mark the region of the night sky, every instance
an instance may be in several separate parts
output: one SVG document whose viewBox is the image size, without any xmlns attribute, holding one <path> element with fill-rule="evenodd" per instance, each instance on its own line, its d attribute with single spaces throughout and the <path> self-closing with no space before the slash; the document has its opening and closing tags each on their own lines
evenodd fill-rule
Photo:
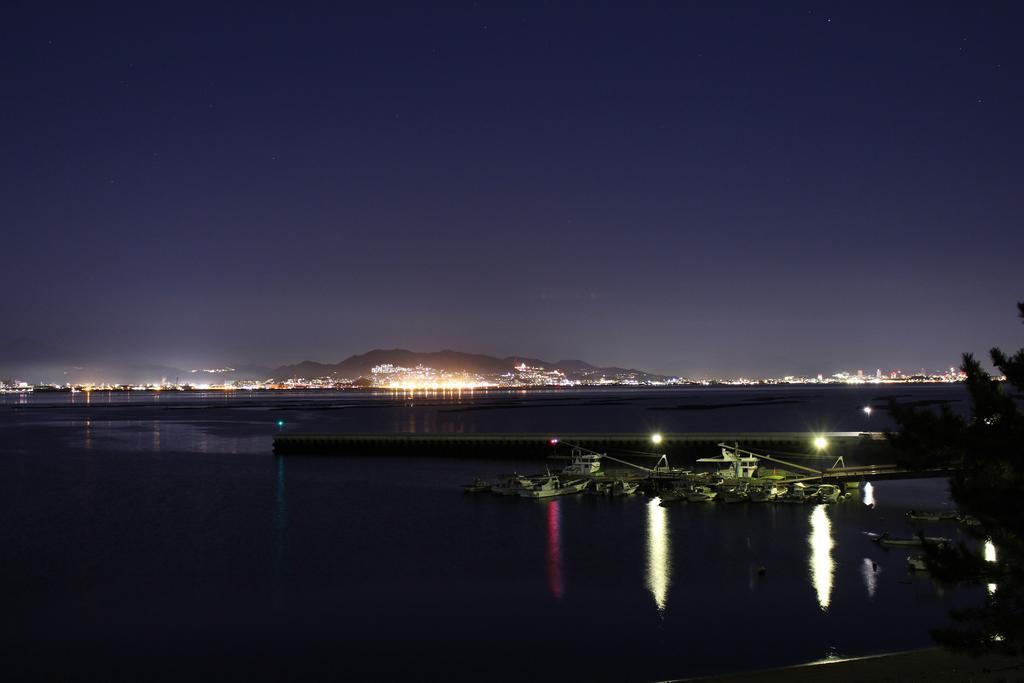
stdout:
<svg viewBox="0 0 1024 683">
<path fill-rule="evenodd" d="M 1014 305 L 1024 295 L 1024 3 L 517 2 L 300 3 L 213 5 L 7 2 L 0 21 L 2 237 L 0 339 L 27 336 L 89 358 L 131 358 L 173 364 L 333 361 L 380 346 L 578 359 L 672 373 L 757 374 L 951 366 L 963 351 L 1022 346 Z"/>
</svg>

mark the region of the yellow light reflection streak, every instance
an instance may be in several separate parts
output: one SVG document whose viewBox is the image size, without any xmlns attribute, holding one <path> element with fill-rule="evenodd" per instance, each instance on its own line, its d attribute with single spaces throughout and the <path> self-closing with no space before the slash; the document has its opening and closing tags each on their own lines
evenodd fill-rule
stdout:
<svg viewBox="0 0 1024 683">
<path fill-rule="evenodd" d="M 997 562 L 997 551 L 994 543 L 990 540 L 986 540 L 984 546 L 984 557 L 985 561 L 993 563 Z M 997 583 L 987 583 L 987 590 L 990 595 L 994 595 L 997 589 Z"/>
<path fill-rule="evenodd" d="M 655 497 L 647 503 L 647 571 L 646 582 L 659 611 L 663 612 L 666 606 L 668 590 L 671 583 L 671 553 L 668 532 L 668 521 L 665 508 L 660 505 L 660 498 Z"/>
<path fill-rule="evenodd" d="M 809 563 L 811 572 L 811 578 L 815 588 L 819 605 L 823 611 L 828 610 L 833 583 L 833 578 L 835 566 L 831 553 L 834 543 L 831 533 L 831 523 L 826 511 L 826 504 L 816 505 L 810 516 L 811 533 L 808 539 L 811 551 Z"/>
</svg>

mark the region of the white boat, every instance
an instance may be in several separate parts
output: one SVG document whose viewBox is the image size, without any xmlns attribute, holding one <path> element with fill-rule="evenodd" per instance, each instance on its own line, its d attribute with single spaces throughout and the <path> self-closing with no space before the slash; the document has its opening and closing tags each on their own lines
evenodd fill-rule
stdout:
<svg viewBox="0 0 1024 683">
<path fill-rule="evenodd" d="M 734 486 L 728 487 L 721 494 L 721 499 L 726 503 L 734 503 L 747 502 L 750 498 L 747 483 L 742 483 Z"/>
<path fill-rule="evenodd" d="M 812 495 L 816 502 L 829 503 L 834 503 L 838 501 L 842 493 L 840 489 L 836 486 L 831 484 L 822 484 L 816 489 Z"/>
<path fill-rule="evenodd" d="M 717 497 L 717 492 L 709 486 L 696 486 L 684 494 L 689 502 L 707 502 L 712 501 Z"/>
<path fill-rule="evenodd" d="M 551 476 L 528 489 L 524 489 L 519 492 L 519 496 L 527 498 L 547 498 L 573 494 L 582 492 L 590 482 L 585 479 L 580 479 L 563 482 L 556 476 Z"/>
<path fill-rule="evenodd" d="M 724 478 L 751 479 L 758 467 L 759 459 L 741 451 L 737 445 L 730 449 L 722 444 L 721 456 L 697 459 L 698 463 L 719 463 L 727 466 L 717 472 L 719 476 Z"/>
<path fill-rule="evenodd" d="M 492 486 L 491 491 L 499 495 L 519 495 L 521 491 L 532 489 L 536 484 L 535 480 L 525 476 L 516 474 L 512 474 Z"/>
<path fill-rule="evenodd" d="M 775 500 L 786 493 L 786 487 L 775 484 L 761 484 L 759 485 L 752 485 L 748 487 L 748 494 L 750 502 L 766 502 Z"/>
<path fill-rule="evenodd" d="M 562 470 L 562 474 L 577 476 L 598 476 L 604 474 L 601 470 L 601 460 L 605 455 L 591 452 L 585 452 L 579 448 L 573 448 L 571 456 L 571 461 L 569 465 Z"/>
<path fill-rule="evenodd" d="M 618 480 L 613 483 L 611 491 L 611 496 L 627 496 L 635 494 L 639 488 L 639 482 L 633 481 Z"/>
<path fill-rule="evenodd" d="M 687 501 L 686 491 L 680 488 L 674 488 L 668 491 L 656 494 L 659 500 L 659 504 L 663 506 L 673 504 L 685 502 Z"/>
<path fill-rule="evenodd" d="M 785 494 L 778 498 L 778 502 L 794 504 L 802 504 L 813 501 L 808 493 L 807 486 L 799 482 L 790 487 Z"/>
</svg>

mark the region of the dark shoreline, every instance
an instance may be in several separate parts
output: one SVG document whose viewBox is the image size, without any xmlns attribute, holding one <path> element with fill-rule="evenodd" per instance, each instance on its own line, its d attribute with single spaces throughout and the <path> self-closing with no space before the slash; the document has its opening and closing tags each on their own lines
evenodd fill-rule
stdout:
<svg viewBox="0 0 1024 683">
<path fill-rule="evenodd" d="M 796 683 L 825 680 L 831 683 L 889 683 L 927 680 L 933 682 L 970 681 L 980 683 L 1024 679 L 1024 658 L 991 654 L 976 657 L 932 647 L 924 649 L 814 662 L 798 665 L 745 672 L 675 680 L 679 683 L 693 682 L 714 683 Z"/>
</svg>

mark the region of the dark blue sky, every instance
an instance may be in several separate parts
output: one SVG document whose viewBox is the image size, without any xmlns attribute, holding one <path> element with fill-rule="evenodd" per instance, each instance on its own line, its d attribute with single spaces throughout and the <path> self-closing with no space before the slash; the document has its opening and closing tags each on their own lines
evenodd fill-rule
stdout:
<svg viewBox="0 0 1024 683">
<path fill-rule="evenodd" d="M 227 6 L 8 2 L 0 22 L 3 146 L 0 168 L 5 293 L 0 300 L 1 325 L 80 353 L 176 363 L 331 361 L 375 347 L 444 348 L 635 366 L 666 372 L 734 374 L 949 366 L 961 351 L 1021 346 L 1013 302 L 1024 297 L 1024 5 L 1017 3 L 517 2 L 501 3 L 243 3 Z"/>
</svg>

